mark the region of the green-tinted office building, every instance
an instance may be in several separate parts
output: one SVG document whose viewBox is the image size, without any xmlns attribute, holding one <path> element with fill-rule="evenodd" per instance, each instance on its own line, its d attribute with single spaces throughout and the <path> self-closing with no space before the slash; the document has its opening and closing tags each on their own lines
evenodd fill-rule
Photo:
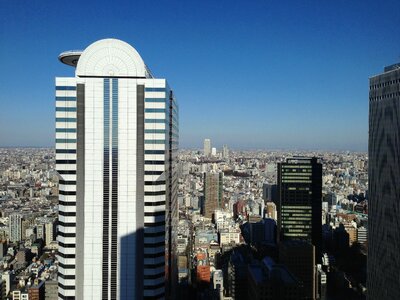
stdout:
<svg viewBox="0 0 400 300">
<path fill-rule="evenodd" d="M 315 158 L 294 157 L 288 159 L 284 162 L 278 164 L 278 194 L 279 198 L 278 205 L 278 229 L 280 241 L 293 240 L 303 240 L 311 242 L 319 252 L 321 246 L 322 236 L 322 164 Z"/>
</svg>

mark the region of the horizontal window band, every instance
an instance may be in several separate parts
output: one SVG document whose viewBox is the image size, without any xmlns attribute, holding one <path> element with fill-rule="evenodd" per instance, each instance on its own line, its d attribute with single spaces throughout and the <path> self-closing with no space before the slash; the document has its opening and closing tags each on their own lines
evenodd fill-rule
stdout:
<svg viewBox="0 0 400 300">
<path fill-rule="evenodd" d="M 156 155 L 159 154 L 165 154 L 165 150 L 145 150 L 145 154 L 153 155 L 156 154 Z"/>
<path fill-rule="evenodd" d="M 165 231 L 159 231 L 161 232 L 151 233 L 146 233 L 145 231 L 144 235 L 145 239 L 147 237 L 156 237 L 165 236 Z"/>
<path fill-rule="evenodd" d="M 160 288 L 165 286 L 165 283 L 164 282 L 154 285 L 144 285 L 144 290 L 151 290 Z"/>
<path fill-rule="evenodd" d="M 56 97 L 56 101 L 76 101 L 76 97 Z"/>
<path fill-rule="evenodd" d="M 56 139 L 55 142 L 58 143 L 75 143 L 78 141 L 75 139 Z"/>
<path fill-rule="evenodd" d="M 58 295 L 58 297 L 62 299 L 63 300 L 75 300 L 75 296 L 66 296 L 62 294 L 59 292 Z"/>
<path fill-rule="evenodd" d="M 154 227 L 163 226 L 165 225 L 165 221 L 161 221 L 161 222 L 148 223 L 144 223 L 144 226 L 147 227 Z"/>
<path fill-rule="evenodd" d="M 76 248 L 76 244 L 66 244 L 59 241 L 58 242 L 59 246 L 60 246 L 64 248 Z"/>
<path fill-rule="evenodd" d="M 76 212 L 69 212 L 59 211 L 58 214 L 62 216 L 73 217 L 77 216 L 76 215 Z"/>
<path fill-rule="evenodd" d="M 165 297 L 165 293 L 163 291 L 162 293 L 152 296 L 143 296 L 143 299 L 146 300 L 162 299 L 166 298 Z"/>
<path fill-rule="evenodd" d="M 154 258 L 161 257 L 165 256 L 165 252 L 164 251 L 159 253 L 145 254 L 143 255 L 145 259 L 146 258 Z"/>
<path fill-rule="evenodd" d="M 144 140 L 144 144 L 166 144 L 166 140 Z"/>
<path fill-rule="evenodd" d="M 166 111 L 165 109 L 161 108 L 147 108 L 143 111 L 146 113 L 165 113 Z"/>
<path fill-rule="evenodd" d="M 56 122 L 76 122 L 77 119 L 75 118 L 56 118 Z"/>
<path fill-rule="evenodd" d="M 76 237 L 76 234 L 74 233 L 65 233 L 61 231 L 58 231 L 57 235 L 58 234 L 60 236 L 68 238 L 72 238 Z"/>
<path fill-rule="evenodd" d="M 76 202 L 68 202 L 59 200 L 59 205 L 66 206 L 76 206 Z"/>
<path fill-rule="evenodd" d="M 167 193 L 164 191 L 145 191 L 144 194 L 146 196 L 153 196 L 164 195 Z"/>
<path fill-rule="evenodd" d="M 76 86 L 56 86 L 56 90 L 63 90 L 65 91 L 70 90 L 74 90 L 74 91 L 76 90 Z"/>
<path fill-rule="evenodd" d="M 164 165 L 165 163 L 165 161 L 164 160 L 158 161 L 160 160 L 146 160 L 144 161 L 145 165 Z"/>
<path fill-rule="evenodd" d="M 166 205 L 166 201 L 160 201 L 156 202 L 145 202 L 144 206 L 157 206 Z"/>
<path fill-rule="evenodd" d="M 165 262 L 160 262 L 162 263 L 152 264 L 144 264 L 144 269 L 153 269 L 161 267 L 164 267 L 165 266 Z"/>
<path fill-rule="evenodd" d="M 145 129 L 144 131 L 145 135 L 146 133 L 151 134 L 165 134 L 166 132 L 166 130 L 164 129 Z"/>
<path fill-rule="evenodd" d="M 75 279 L 75 275 L 65 275 L 59 272 L 58 271 L 58 276 L 62 278 L 67 280 L 70 279 L 68 280 L 73 280 Z"/>
<path fill-rule="evenodd" d="M 160 175 L 165 172 L 163 171 L 145 171 L 145 175 Z"/>
<path fill-rule="evenodd" d="M 166 103 L 166 102 L 165 98 L 145 98 L 145 102 L 150 103 Z"/>
<path fill-rule="evenodd" d="M 144 184 L 148 186 L 152 186 L 163 185 L 167 184 L 166 183 L 165 179 L 164 181 L 145 181 Z"/>
<path fill-rule="evenodd" d="M 76 196 L 76 191 L 69 191 L 59 190 L 59 194 L 61 195 L 70 196 Z"/>
<path fill-rule="evenodd" d="M 145 212 L 144 215 L 147 216 L 160 216 L 165 215 L 165 211 L 159 211 L 157 212 Z"/>
<path fill-rule="evenodd" d="M 59 184 L 62 185 L 76 185 L 76 181 L 69 181 L 63 180 L 59 180 Z"/>
<path fill-rule="evenodd" d="M 62 264 L 64 263 L 59 262 L 58 265 L 64 269 L 75 269 L 75 265 L 74 264 L 70 265 Z"/>
<path fill-rule="evenodd" d="M 78 131 L 74 128 L 56 128 L 56 133 L 75 133 Z"/>
<path fill-rule="evenodd" d="M 65 227 L 76 227 L 76 223 L 67 223 L 60 221 L 58 221 L 58 225 Z"/>
<path fill-rule="evenodd" d="M 158 88 L 150 87 L 146 87 L 145 90 L 145 92 L 165 92 L 165 88 Z"/>
<path fill-rule="evenodd" d="M 59 282 L 58 283 L 58 287 L 59 287 L 65 290 L 75 290 L 75 285 L 71 286 L 67 285 L 64 285 Z M 73 298 L 74 300 L 74 297 L 66 296 L 62 296 L 66 298 L 63 299 L 69 299 Z M 59 292 L 59 296 L 61 295 Z"/>
<path fill-rule="evenodd" d="M 76 154 L 76 149 L 56 149 L 56 154 Z"/>
<path fill-rule="evenodd" d="M 77 108 L 75 107 L 56 107 L 56 111 L 63 112 L 76 112 L 77 110 Z"/>
<path fill-rule="evenodd" d="M 164 119 L 145 119 L 144 122 L 147 123 L 166 123 L 166 120 Z"/>
<path fill-rule="evenodd" d="M 76 160 L 56 160 L 56 164 L 76 164 Z"/>
<path fill-rule="evenodd" d="M 60 252 L 58 252 L 58 255 L 61 257 L 66 258 L 75 259 L 75 254 L 64 254 Z"/>
<path fill-rule="evenodd" d="M 157 279 L 165 276 L 165 272 L 164 271 L 162 272 L 157 274 L 151 275 L 144 275 L 144 279 Z"/>
<path fill-rule="evenodd" d="M 58 171 L 59 174 L 62 175 L 76 175 L 76 170 L 62 170 Z"/>
<path fill-rule="evenodd" d="M 151 243 L 144 243 L 144 247 L 146 248 L 150 248 L 155 247 L 163 246 L 165 245 L 165 241 L 161 241 L 163 242 Z"/>
</svg>

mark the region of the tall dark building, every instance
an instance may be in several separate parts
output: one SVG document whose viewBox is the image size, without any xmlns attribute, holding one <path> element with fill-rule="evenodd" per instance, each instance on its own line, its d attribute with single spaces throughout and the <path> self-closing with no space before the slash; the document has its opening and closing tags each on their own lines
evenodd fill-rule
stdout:
<svg viewBox="0 0 400 300">
<path fill-rule="evenodd" d="M 399 271 L 400 267 L 400 224 L 399 220 L 400 212 L 400 91 L 400 63 L 385 68 L 383 73 L 370 78 L 369 107 L 369 191 L 368 250 L 368 274 L 367 278 L 368 292 L 368 299 L 400 299 L 400 291 L 399 287 L 400 281 Z"/>
<path fill-rule="evenodd" d="M 202 212 L 204 216 L 208 218 L 212 218 L 214 213 L 215 209 L 220 208 L 222 204 L 222 200 L 223 178 L 223 172 L 210 172 L 208 173 L 204 173 L 204 200 L 202 204 Z"/>
<path fill-rule="evenodd" d="M 313 158 L 295 157 L 278 164 L 278 195 L 279 199 L 278 206 L 278 235 L 280 241 L 295 240 L 304 240 L 310 242 L 315 246 L 318 254 L 321 246 L 322 234 L 322 164 L 318 162 L 317 158 Z"/>
</svg>

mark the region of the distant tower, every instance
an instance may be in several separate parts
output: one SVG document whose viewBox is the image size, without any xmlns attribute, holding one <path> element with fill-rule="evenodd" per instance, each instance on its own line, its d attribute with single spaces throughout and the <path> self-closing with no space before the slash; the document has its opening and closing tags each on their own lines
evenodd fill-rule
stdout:
<svg viewBox="0 0 400 300">
<path fill-rule="evenodd" d="M 114 39 L 105 39 L 94 42 L 83 51 L 73 51 L 62 53 L 58 58 L 64 63 L 76 67 L 75 77 L 56 77 L 56 168 L 60 176 L 59 185 L 58 254 L 59 266 L 58 285 L 59 299 L 161 299 L 171 297 L 176 289 L 172 284 L 178 280 L 175 253 L 175 231 L 171 228 L 176 225 L 178 216 L 177 203 L 176 155 L 178 144 L 178 109 L 176 99 L 166 80 L 153 78 L 138 52 L 127 43 Z"/>
<path fill-rule="evenodd" d="M 316 247 L 317 253 L 321 250 L 322 234 L 322 164 L 317 161 L 317 158 L 311 158 L 298 157 L 288 159 L 284 162 L 278 164 L 278 229 L 280 241 L 293 240 L 304 240 L 310 242 Z"/>
<path fill-rule="evenodd" d="M 210 156 L 211 152 L 211 140 L 209 139 L 205 139 L 204 142 L 204 155 L 206 156 Z"/>
<path fill-rule="evenodd" d="M 22 237 L 22 216 L 19 214 L 14 214 L 16 213 L 9 215 L 9 240 L 12 242 L 17 242 L 21 241 Z"/>
<path fill-rule="evenodd" d="M 223 181 L 223 172 L 209 172 L 204 174 L 204 199 L 202 205 L 202 213 L 205 217 L 210 218 L 213 216 L 215 209 L 222 207 L 222 203 Z"/>
<path fill-rule="evenodd" d="M 369 174 L 368 221 L 368 264 L 367 269 L 368 299 L 400 299 L 399 279 L 400 259 L 399 253 L 400 245 L 400 225 L 399 221 L 400 211 L 400 81 L 400 63 L 385 68 L 383 73 L 370 78 L 369 103 L 369 165 L 368 170 Z"/>
<path fill-rule="evenodd" d="M 223 158 L 225 159 L 229 158 L 229 150 L 227 145 L 223 145 L 223 151 L 222 155 L 223 153 Z"/>
<path fill-rule="evenodd" d="M 217 152 L 216 153 L 216 148 L 214 147 L 212 147 L 211 152 L 212 156 L 216 156 Z"/>
<path fill-rule="evenodd" d="M 50 245 L 50 243 L 54 241 L 56 230 L 55 222 L 51 220 L 45 224 L 45 233 L 46 241 L 45 239 L 46 246 Z"/>
</svg>

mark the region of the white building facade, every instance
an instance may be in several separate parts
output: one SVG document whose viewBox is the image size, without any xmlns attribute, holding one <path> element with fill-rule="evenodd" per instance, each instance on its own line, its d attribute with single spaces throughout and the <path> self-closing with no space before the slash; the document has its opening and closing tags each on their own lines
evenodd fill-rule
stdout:
<svg viewBox="0 0 400 300">
<path fill-rule="evenodd" d="M 76 68 L 75 77 L 56 78 L 56 166 L 60 176 L 59 217 L 59 233 L 57 238 L 59 245 L 59 299 L 162 299 L 173 289 L 170 284 L 175 275 L 175 245 L 172 227 L 176 225 L 178 215 L 175 163 L 178 140 L 178 117 L 176 100 L 165 79 L 154 79 L 137 51 L 127 43 L 114 39 L 105 39 L 93 43 L 82 52 L 73 51 L 61 54 L 59 60 Z"/>
</svg>

